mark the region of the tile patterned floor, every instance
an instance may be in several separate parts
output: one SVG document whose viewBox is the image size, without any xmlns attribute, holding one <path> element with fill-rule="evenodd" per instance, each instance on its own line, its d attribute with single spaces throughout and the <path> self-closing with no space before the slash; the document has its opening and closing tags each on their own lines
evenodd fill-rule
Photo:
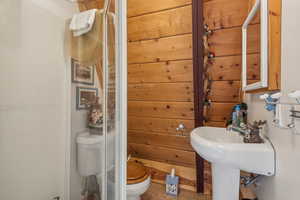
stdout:
<svg viewBox="0 0 300 200">
<path fill-rule="evenodd" d="M 197 194 L 193 192 L 185 190 L 180 190 L 180 193 L 178 197 L 172 197 L 165 194 L 165 186 L 160 184 L 152 183 L 152 184 L 147 192 L 142 196 L 142 200 L 211 200 L 211 198 L 209 196 Z"/>
</svg>

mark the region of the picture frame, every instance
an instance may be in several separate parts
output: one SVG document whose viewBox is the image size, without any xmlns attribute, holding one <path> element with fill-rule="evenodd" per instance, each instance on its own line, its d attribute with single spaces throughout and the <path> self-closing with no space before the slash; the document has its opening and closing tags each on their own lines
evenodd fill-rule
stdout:
<svg viewBox="0 0 300 200">
<path fill-rule="evenodd" d="M 79 110 L 84 110 L 88 109 L 91 104 L 95 102 L 95 101 L 98 96 L 98 90 L 99 89 L 95 88 L 77 87 L 76 90 L 76 109 Z"/>
<path fill-rule="evenodd" d="M 80 64 L 81 63 L 74 59 L 71 59 L 72 77 L 72 82 L 74 83 L 78 83 L 86 85 L 94 85 L 95 80 L 95 65 L 88 66 L 84 66 Z"/>
</svg>

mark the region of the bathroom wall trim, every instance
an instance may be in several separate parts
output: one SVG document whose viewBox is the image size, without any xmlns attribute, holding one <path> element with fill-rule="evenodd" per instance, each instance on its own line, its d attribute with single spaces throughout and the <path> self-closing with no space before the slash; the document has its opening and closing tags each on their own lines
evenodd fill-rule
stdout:
<svg viewBox="0 0 300 200">
<path fill-rule="evenodd" d="M 195 127 L 203 126 L 203 112 L 204 104 L 203 100 L 204 94 L 203 67 L 203 61 L 204 53 L 203 42 L 202 37 L 204 33 L 203 22 L 203 0 L 192 0 L 192 13 L 193 27 L 192 31 L 193 39 L 193 64 L 194 86 L 194 102 L 195 123 Z M 204 160 L 197 153 L 196 155 L 197 183 L 197 193 L 204 193 Z"/>
</svg>

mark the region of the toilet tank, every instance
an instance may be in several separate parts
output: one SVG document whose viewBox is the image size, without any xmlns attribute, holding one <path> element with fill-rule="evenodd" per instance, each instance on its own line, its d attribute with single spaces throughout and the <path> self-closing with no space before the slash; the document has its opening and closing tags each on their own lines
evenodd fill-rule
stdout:
<svg viewBox="0 0 300 200">
<path fill-rule="evenodd" d="M 103 136 L 97 135 L 92 135 L 88 133 L 83 133 L 78 135 L 77 140 L 77 166 L 80 176 L 85 176 L 83 177 L 94 175 L 98 175 L 102 173 L 104 166 L 104 159 L 105 159 L 104 155 L 105 141 Z"/>
</svg>

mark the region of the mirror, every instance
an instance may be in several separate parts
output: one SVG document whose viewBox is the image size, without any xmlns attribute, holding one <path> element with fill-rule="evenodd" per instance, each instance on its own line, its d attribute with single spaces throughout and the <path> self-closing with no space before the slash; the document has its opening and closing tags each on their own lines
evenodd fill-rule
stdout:
<svg viewBox="0 0 300 200">
<path fill-rule="evenodd" d="M 268 87 L 268 75 L 269 65 L 268 60 L 269 56 L 268 47 L 269 49 L 268 42 L 269 27 L 268 22 L 268 0 L 256 0 L 256 1 L 249 14 L 242 27 L 242 56 L 243 60 L 242 65 L 242 83 L 243 91 L 249 91 L 261 89 Z M 256 23 L 258 16 L 259 14 L 260 20 L 260 25 Z"/>
</svg>

